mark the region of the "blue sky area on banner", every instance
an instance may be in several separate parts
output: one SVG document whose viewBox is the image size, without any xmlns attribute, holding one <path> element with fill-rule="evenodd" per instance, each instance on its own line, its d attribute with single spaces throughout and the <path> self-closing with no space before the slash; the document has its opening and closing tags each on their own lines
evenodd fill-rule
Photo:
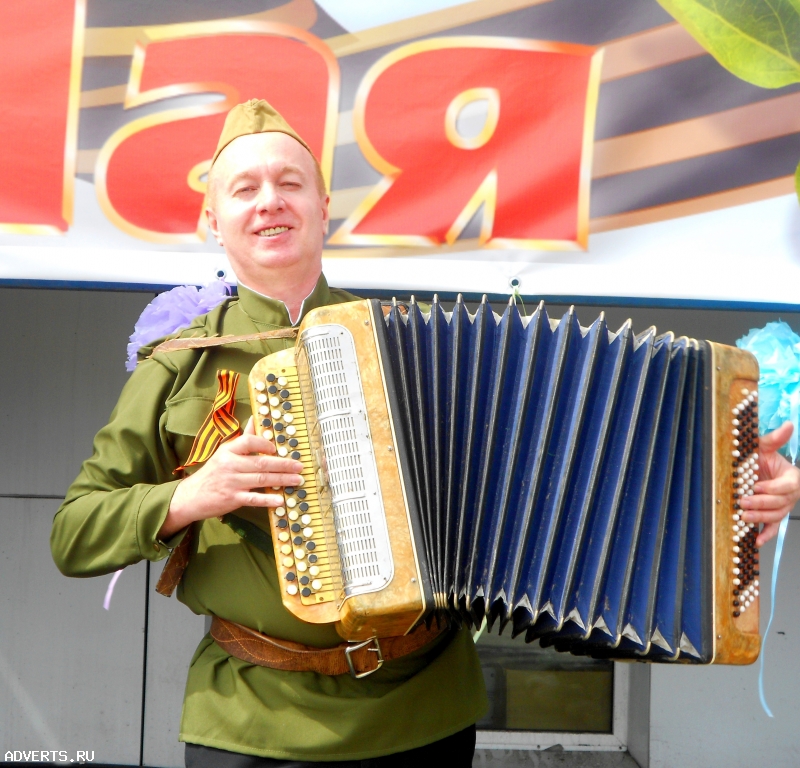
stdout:
<svg viewBox="0 0 800 768">
<path fill-rule="evenodd" d="M 609 303 L 646 303 L 679 306 L 800 308 L 800 208 L 794 195 L 786 194 L 745 204 L 591 234 L 588 251 L 482 250 L 461 251 L 444 249 L 423 255 L 403 256 L 374 257 L 375 248 L 365 257 L 335 257 L 335 251 L 327 251 L 324 266 L 329 283 L 359 291 L 442 293 L 511 295 L 515 279 L 524 298 L 541 297 L 599 301 L 608 296 Z M 74 224 L 63 236 L 27 236 L 0 234 L 0 285 L 40 285 L 86 287 L 140 287 L 145 290 L 185 283 L 206 284 L 222 270 L 232 282 L 233 276 L 222 250 L 209 237 L 205 243 L 177 247 L 144 243 L 116 228 L 102 213 L 90 180 L 76 178 Z M 450 0 L 422 0 L 376 3 L 363 0 L 317 0 L 317 4 L 344 29 L 355 32 L 459 4 Z"/>
</svg>

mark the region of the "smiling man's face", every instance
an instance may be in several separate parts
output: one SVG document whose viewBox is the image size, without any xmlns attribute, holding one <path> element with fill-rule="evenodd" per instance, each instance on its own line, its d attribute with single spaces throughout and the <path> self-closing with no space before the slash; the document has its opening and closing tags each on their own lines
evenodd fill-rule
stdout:
<svg viewBox="0 0 800 768">
<path fill-rule="evenodd" d="M 207 212 L 210 227 L 218 242 L 222 245 L 239 280 L 249 287 L 269 294 L 270 277 L 295 273 L 299 282 L 320 271 L 323 240 L 328 224 L 328 198 L 319 186 L 315 163 L 310 153 L 292 137 L 279 131 L 241 136 L 227 145 L 214 164 Z"/>
</svg>

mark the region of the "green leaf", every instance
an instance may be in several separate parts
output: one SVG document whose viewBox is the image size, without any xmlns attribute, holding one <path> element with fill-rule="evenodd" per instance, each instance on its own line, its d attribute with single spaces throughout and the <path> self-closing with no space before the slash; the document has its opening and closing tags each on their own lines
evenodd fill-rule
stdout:
<svg viewBox="0 0 800 768">
<path fill-rule="evenodd" d="M 659 0 L 660 4 L 686 28 L 688 32 L 726 68 L 738 77 L 761 87 L 776 88 L 800 81 L 800 0 Z"/>
<path fill-rule="evenodd" d="M 796 170 L 795 175 L 795 187 L 798 198 L 800 201 L 800 163 L 799 163 Z"/>
</svg>

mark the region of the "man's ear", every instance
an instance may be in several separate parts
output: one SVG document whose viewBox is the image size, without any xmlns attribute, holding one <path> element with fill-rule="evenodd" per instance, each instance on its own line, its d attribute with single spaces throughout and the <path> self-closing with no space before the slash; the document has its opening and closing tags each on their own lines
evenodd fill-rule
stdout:
<svg viewBox="0 0 800 768">
<path fill-rule="evenodd" d="M 328 234 L 330 219 L 329 207 L 330 199 L 330 195 L 326 195 L 322 202 L 323 224 L 323 232 L 326 236 Z"/>
<path fill-rule="evenodd" d="M 212 208 L 207 207 L 205 211 L 208 221 L 209 227 L 214 237 L 219 245 L 224 246 L 219 228 L 217 218 Z"/>
</svg>

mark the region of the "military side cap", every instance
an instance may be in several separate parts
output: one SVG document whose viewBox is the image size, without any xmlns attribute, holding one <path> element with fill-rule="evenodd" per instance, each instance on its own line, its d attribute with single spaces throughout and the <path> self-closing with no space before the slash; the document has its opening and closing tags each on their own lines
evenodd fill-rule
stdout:
<svg viewBox="0 0 800 768">
<path fill-rule="evenodd" d="M 234 140 L 241 136 L 267 132 L 282 132 L 292 137 L 301 144 L 313 155 L 309 146 L 291 127 L 281 115 L 265 100 L 251 99 L 232 108 L 227 115 L 217 147 L 212 160 L 212 166 L 223 149 Z"/>
</svg>

